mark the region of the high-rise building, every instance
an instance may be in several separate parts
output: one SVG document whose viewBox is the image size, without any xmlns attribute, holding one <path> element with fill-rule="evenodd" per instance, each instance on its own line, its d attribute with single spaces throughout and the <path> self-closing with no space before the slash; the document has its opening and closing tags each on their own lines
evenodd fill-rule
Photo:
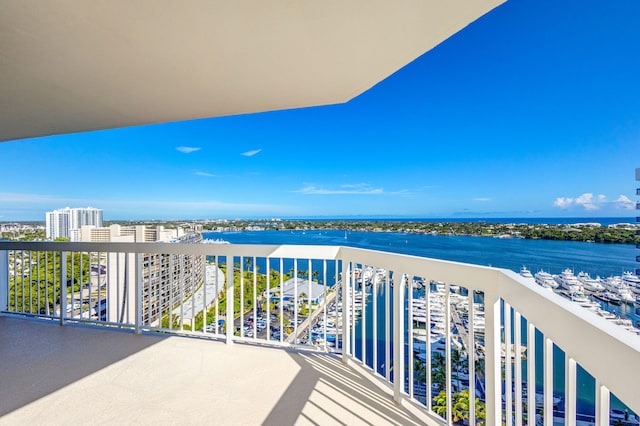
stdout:
<svg viewBox="0 0 640 426">
<path fill-rule="evenodd" d="M 67 211 L 61 210 L 54 210 L 46 213 L 46 239 L 69 238 L 69 215 Z"/>
<path fill-rule="evenodd" d="M 46 235 L 47 239 L 68 238 L 72 241 L 79 241 L 78 233 L 82 227 L 88 225 L 98 227 L 102 227 L 103 221 L 103 211 L 92 207 L 82 208 L 74 208 L 67 207 L 51 211 L 46 213 Z"/>
<path fill-rule="evenodd" d="M 205 281 L 205 256 L 147 253 L 142 255 L 142 269 L 141 273 L 143 300 L 141 318 L 144 323 L 157 325 L 163 314 L 169 313 L 175 305 L 190 297 L 197 288 Z M 100 318 L 112 322 L 127 320 L 133 321 L 135 313 L 135 297 L 134 286 L 126 284 L 136 282 L 135 270 L 136 260 L 134 253 L 108 253 L 106 259 L 106 271 L 105 282 L 109 282 L 105 298 L 100 306 L 96 306 L 96 311 Z M 202 241 L 202 236 L 199 232 L 192 233 L 184 232 L 183 228 L 167 229 L 162 226 L 148 227 L 142 225 L 132 226 L 122 226 L 115 224 L 108 227 L 83 226 L 78 233 L 78 241 L 89 242 L 137 242 L 198 243 Z"/>
</svg>

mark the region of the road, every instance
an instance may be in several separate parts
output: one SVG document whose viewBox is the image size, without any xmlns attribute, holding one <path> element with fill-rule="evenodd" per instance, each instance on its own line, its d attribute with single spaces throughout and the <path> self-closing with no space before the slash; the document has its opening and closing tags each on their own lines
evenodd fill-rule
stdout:
<svg viewBox="0 0 640 426">
<path fill-rule="evenodd" d="M 324 309 L 326 309 L 333 303 L 336 298 L 338 294 L 340 282 L 333 287 L 336 291 L 333 291 L 326 297 L 321 305 L 320 305 L 313 311 L 311 316 L 306 319 L 298 326 L 297 330 L 297 334 L 293 333 L 289 335 L 286 341 L 289 343 L 293 343 L 297 340 L 298 342 L 302 336 L 303 337 L 308 328 L 314 324 L 318 316 L 324 312 Z"/>
<path fill-rule="evenodd" d="M 223 287 L 225 282 L 225 279 L 223 271 L 215 265 L 206 265 L 205 283 L 206 303 L 207 306 L 211 305 Z M 200 287 L 191 298 L 187 299 L 183 304 L 175 308 L 172 312 L 173 315 L 182 316 L 182 321 L 186 323 L 191 321 L 194 317 L 204 309 L 205 302 L 202 287 Z"/>
</svg>

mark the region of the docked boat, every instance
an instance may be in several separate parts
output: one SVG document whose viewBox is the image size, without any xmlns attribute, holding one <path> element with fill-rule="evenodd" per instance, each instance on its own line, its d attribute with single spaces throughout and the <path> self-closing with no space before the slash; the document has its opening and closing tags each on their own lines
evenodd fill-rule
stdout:
<svg viewBox="0 0 640 426">
<path fill-rule="evenodd" d="M 622 281 L 627 284 L 630 289 L 636 296 L 636 297 L 640 297 L 640 277 L 637 275 L 629 271 L 625 271 L 627 272 L 623 272 Z"/>
<path fill-rule="evenodd" d="M 534 278 L 531 272 L 523 265 L 520 270 L 519 274 L 523 277 L 525 278 L 529 278 L 533 279 Z"/>
<path fill-rule="evenodd" d="M 599 299 L 611 304 L 620 305 L 621 303 L 621 299 L 614 293 L 610 291 L 605 291 L 595 295 L 595 297 L 599 298 Z"/>
<path fill-rule="evenodd" d="M 569 296 L 571 301 L 575 302 L 582 305 L 590 305 L 591 303 L 590 299 L 586 295 L 581 289 L 576 289 L 578 290 L 569 291 Z"/>
<path fill-rule="evenodd" d="M 604 318 L 609 320 L 617 318 L 615 317 L 617 316 L 608 311 L 603 309 L 600 309 L 596 311 L 597 314 Z"/>
<path fill-rule="evenodd" d="M 583 290 L 582 284 L 580 282 L 570 269 L 566 268 L 561 274 L 555 276 L 555 279 L 559 286 L 560 287 L 572 293 Z"/>
<path fill-rule="evenodd" d="M 544 270 L 540 270 L 535 274 L 534 278 L 536 283 L 541 286 L 548 289 L 555 289 L 558 287 L 558 283 L 554 280 L 552 275 Z"/>
<path fill-rule="evenodd" d="M 604 289 L 613 293 L 619 297 L 623 303 L 634 303 L 636 299 L 628 284 L 625 283 L 620 276 L 607 277 L 603 282 Z"/>
<path fill-rule="evenodd" d="M 577 278 L 581 283 L 586 291 L 595 292 L 600 292 L 604 290 L 604 287 L 599 277 L 593 278 L 587 273 L 582 271 L 578 273 Z"/>
</svg>

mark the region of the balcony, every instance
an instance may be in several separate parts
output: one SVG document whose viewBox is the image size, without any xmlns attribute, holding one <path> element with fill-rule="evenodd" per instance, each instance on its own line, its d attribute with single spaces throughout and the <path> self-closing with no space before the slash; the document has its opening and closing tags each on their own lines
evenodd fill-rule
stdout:
<svg viewBox="0 0 640 426">
<path fill-rule="evenodd" d="M 15 424 L 40 421 L 45 414 L 64 413 L 58 422 L 120 421 L 201 423 L 212 418 L 218 423 L 249 424 L 335 423 L 452 424 L 457 422 L 516 425 L 529 424 L 638 424 L 640 336 L 508 270 L 338 246 L 270 246 L 266 245 L 0 242 L 0 351 L 3 361 L 0 420 Z"/>
</svg>

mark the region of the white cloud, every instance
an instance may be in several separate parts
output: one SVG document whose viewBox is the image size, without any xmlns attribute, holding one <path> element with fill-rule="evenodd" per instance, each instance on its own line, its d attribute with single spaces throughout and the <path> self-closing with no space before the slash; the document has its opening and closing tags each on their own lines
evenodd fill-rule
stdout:
<svg viewBox="0 0 640 426">
<path fill-rule="evenodd" d="M 198 176 L 209 177 L 213 177 L 216 175 L 206 172 L 201 171 L 197 171 L 193 173 Z"/>
<path fill-rule="evenodd" d="M 484 197 L 476 197 L 478 198 L 473 198 L 473 201 L 484 202 L 492 201 L 492 198 Z"/>
<path fill-rule="evenodd" d="M 193 152 L 198 151 L 202 148 L 198 147 L 195 147 L 179 146 L 180 147 L 176 147 L 176 150 L 183 153 L 188 154 Z"/>
<path fill-rule="evenodd" d="M 573 203 L 573 198 L 565 197 L 559 197 L 554 201 L 553 205 L 560 208 L 564 209 L 570 207 Z"/>
<path fill-rule="evenodd" d="M 600 209 L 613 207 L 625 209 L 632 209 L 635 207 L 635 203 L 627 197 L 621 194 L 615 201 L 609 201 L 606 195 L 600 193 L 596 196 L 592 193 L 584 193 L 576 198 L 566 197 L 559 197 L 554 201 L 553 206 L 563 209 L 567 209 L 573 206 L 581 208 L 588 211 L 600 210 Z"/>
<path fill-rule="evenodd" d="M 595 210 L 599 209 L 599 206 L 595 204 L 596 202 L 592 193 L 585 193 L 575 199 L 575 203 L 582 206 L 583 207 L 587 210 Z"/>
<path fill-rule="evenodd" d="M 627 209 L 634 209 L 635 205 L 634 206 L 634 202 L 624 195 L 620 195 L 615 201 L 616 206 L 620 208 Z"/>
<path fill-rule="evenodd" d="M 373 188 L 366 184 L 345 184 L 340 186 L 336 189 L 328 189 L 316 187 L 315 185 L 308 185 L 301 189 L 294 191 L 305 194 L 320 195 L 342 195 L 346 194 L 361 195 L 366 195 L 383 194 L 384 190 L 381 188 Z"/>
<path fill-rule="evenodd" d="M 254 149 L 256 150 L 252 150 L 242 153 L 240 154 L 247 157 L 251 157 L 261 152 L 263 150 L 261 149 Z"/>
</svg>

